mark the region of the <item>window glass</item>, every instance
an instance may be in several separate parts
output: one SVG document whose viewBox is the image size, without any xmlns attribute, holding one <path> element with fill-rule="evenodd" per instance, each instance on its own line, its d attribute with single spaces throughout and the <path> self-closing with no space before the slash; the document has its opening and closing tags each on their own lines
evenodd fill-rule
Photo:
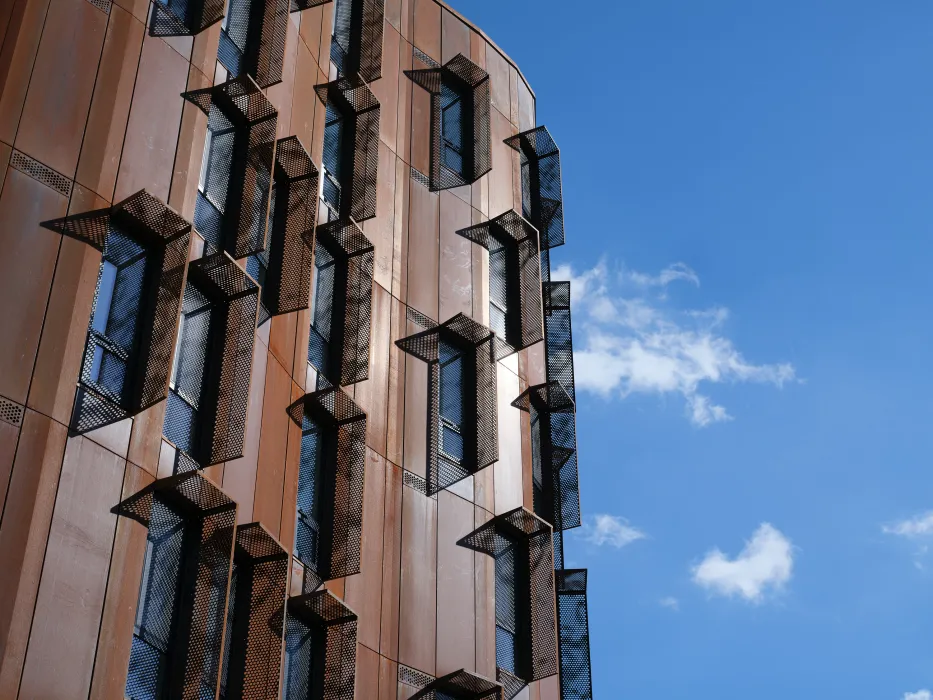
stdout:
<svg viewBox="0 0 933 700">
<path fill-rule="evenodd" d="M 328 345 L 331 339 L 332 319 L 336 277 L 336 260 L 323 245 L 318 244 L 315 248 L 315 261 L 314 278 L 312 283 L 311 314 L 312 321 L 309 342 L 308 360 L 318 370 L 325 373 L 329 370 L 328 363 L 329 358 Z"/>
<path fill-rule="evenodd" d="M 321 208 L 324 221 L 333 221 L 340 217 L 343 185 L 343 144 L 345 128 L 345 118 L 332 103 L 328 103 L 326 109 L 326 116 L 322 164 L 323 176 L 321 180 L 321 201 L 325 206 Z"/>
<path fill-rule="evenodd" d="M 296 555 L 306 565 L 317 571 L 319 564 L 321 497 L 324 440 L 320 427 L 312 422 L 310 426 L 302 432 L 297 503 L 297 531 L 295 547 Z"/>
<path fill-rule="evenodd" d="M 215 109 L 211 109 L 211 122 L 215 122 L 218 128 L 213 125 L 208 129 L 202 160 L 202 165 L 199 181 L 199 190 L 221 214 L 225 211 L 226 198 L 231 172 L 236 134 L 228 119 Z"/>
<path fill-rule="evenodd" d="M 439 399 L 439 446 L 441 456 L 457 464 L 464 460 L 464 444 L 462 432 L 462 426 L 464 410 L 463 387 L 463 366 L 464 358 L 461 351 L 448 343 L 440 340 L 439 349 L 439 372 L 440 376 Z"/>
<path fill-rule="evenodd" d="M 490 327 L 501 339 L 507 339 L 507 333 L 508 265 L 508 249 L 494 236 L 490 236 L 489 243 L 489 290 L 490 304 L 489 308 L 490 320 Z"/>
<path fill-rule="evenodd" d="M 442 165 L 459 174 L 463 175 L 463 101 L 462 96 L 448 85 L 442 83 L 441 92 L 441 121 L 442 143 Z"/>
<path fill-rule="evenodd" d="M 495 564 L 496 583 L 495 588 L 496 616 L 496 662 L 498 666 L 516 675 L 517 616 L 516 609 L 516 581 L 517 547 L 513 544 L 496 557 Z"/>
</svg>

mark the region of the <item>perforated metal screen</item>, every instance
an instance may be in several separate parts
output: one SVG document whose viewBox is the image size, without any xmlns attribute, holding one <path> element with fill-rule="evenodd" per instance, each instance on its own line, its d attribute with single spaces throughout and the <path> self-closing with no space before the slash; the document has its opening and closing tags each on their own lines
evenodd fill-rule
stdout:
<svg viewBox="0 0 933 700">
<path fill-rule="evenodd" d="M 289 416 L 303 431 L 318 436 L 314 441 L 303 441 L 299 479 L 299 513 L 296 526 L 296 556 L 323 581 L 359 573 L 362 529 L 365 452 L 366 415 L 341 389 L 331 388 L 307 394 L 288 408 Z M 314 450 L 315 454 L 309 455 L 306 450 Z M 309 506 L 311 513 L 302 511 Z"/>
<path fill-rule="evenodd" d="M 358 75 L 368 83 L 381 78 L 384 14 L 384 2 L 380 0 L 334 0 L 334 32 L 331 45 L 331 57 L 342 75 Z M 307 0 L 293 0 L 303 6 L 307 4 Z"/>
<path fill-rule="evenodd" d="M 207 115 L 210 138 L 205 157 L 209 159 L 209 171 L 196 202 L 195 227 L 214 249 L 227 251 L 236 259 L 259 253 L 266 245 L 266 229 L 278 113 L 248 74 L 215 86 L 183 93 L 182 97 L 197 106 Z"/>
<path fill-rule="evenodd" d="M 571 399 L 575 401 L 575 392 L 570 300 L 570 283 L 565 281 L 547 282 L 543 285 L 544 295 L 544 317 L 546 360 L 546 370 L 548 383 L 556 381 L 561 384 Z"/>
<path fill-rule="evenodd" d="M 284 630 L 282 624 L 281 610 L 286 601 L 290 561 L 288 554 L 274 538 L 258 523 L 251 523 L 237 528 L 225 634 L 224 665 L 221 677 L 221 700 L 278 700 Z"/>
<path fill-rule="evenodd" d="M 289 10 L 289 0 L 266 0 L 254 2 L 247 0 L 231 0 L 228 5 L 226 26 L 221 32 L 218 53 L 218 58 L 233 76 L 251 75 L 259 87 L 265 88 L 281 81 Z"/>
<path fill-rule="evenodd" d="M 125 693 L 132 700 L 148 700 L 155 697 L 169 697 L 196 700 L 214 696 L 218 681 L 228 578 L 230 570 L 237 505 L 197 471 L 158 480 L 116 506 L 115 513 L 138 521 L 150 529 L 138 604 Z"/>
<path fill-rule="evenodd" d="M 358 223 L 376 215 L 376 182 L 378 167 L 380 105 L 366 83 L 357 75 L 347 75 L 328 83 L 315 86 L 316 93 L 323 104 L 332 104 L 345 120 L 343 140 L 347 143 L 341 155 L 341 171 L 349 173 L 342 176 L 343 188 L 341 198 L 339 218 L 351 218 Z M 351 143 L 353 149 L 351 154 L 347 150 Z"/>
<path fill-rule="evenodd" d="M 492 519 L 460 540 L 458 544 L 493 557 L 496 561 L 497 589 L 497 623 L 500 617 L 500 562 L 512 570 L 501 582 L 503 590 L 511 585 L 513 590 L 516 626 L 514 641 L 514 669 L 498 667 L 507 674 L 516 677 L 526 683 L 556 674 L 558 665 L 555 590 L 551 528 L 549 524 L 525 509 L 520 507 Z M 497 665 L 503 659 L 498 648 L 499 639 L 497 634 Z M 500 683 L 508 690 L 510 685 L 497 674 Z"/>
<path fill-rule="evenodd" d="M 487 328 L 461 313 L 441 324 L 397 341 L 396 345 L 405 352 L 429 364 L 427 486 L 428 495 L 432 495 L 496 461 L 498 457 L 497 378 L 496 362 L 515 350 Z M 440 349 L 442 344 L 447 344 L 461 354 L 462 377 L 459 383 L 462 401 L 463 456 L 457 462 L 439 458 L 440 446 Z"/>
<path fill-rule="evenodd" d="M 586 586 L 587 576 L 587 569 L 570 569 L 557 572 L 561 687 L 561 700 L 593 700 L 590 658 L 590 650 Z"/>
<path fill-rule="evenodd" d="M 541 340 L 543 336 L 542 315 L 542 292 L 538 243 L 538 234 L 534 227 L 516 212 L 510 210 L 489 221 L 459 230 L 458 234 L 482 246 L 488 250 L 497 245 L 506 247 L 505 294 L 508 313 L 505 319 L 505 340 L 516 349 L 527 347 Z M 489 285 L 493 285 L 493 276 L 491 271 Z"/>
<path fill-rule="evenodd" d="M 225 4 L 224 0 L 158 0 L 152 3 L 151 17 L 149 25 L 149 31 L 152 36 L 172 36 L 195 35 L 222 19 L 224 15 Z"/>
<path fill-rule="evenodd" d="M 144 189 L 111 207 L 45 222 L 42 226 L 89 244 L 102 252 L 103 256 L 76 395 L 71 427 L 75 433 L 83 433 L 136 414 L 165 398 L 171 354 L 191 227 L 190 223 Z"/>
<path fill-rule="evenodd" d="M 410 700 L 503 700 L 501 684 L 462 669 L 432 681 L 413 696 Z"/>
<path fill-rule="evenodd" d="M 541 249 L 549 249 L 563 244 L 565 240 L 563 215 L 560 158 L 559 150 L 545 126 L 541 126 L 505 139 L 505 143 L 520 153 L 522 190 L 523 214 L 537 229 L 541 234 Z"/>
<path fill-rule="evenodd" d="M 429 177 L 429 190 L 436 191 L 453 188 L 474 182 L 491 169 L 490 112 L 489 76 L 486 72 L 460 53 L 442 66 L 425 56 L 430 68 L 405 71 L 406 76 L 431 94 L 431 171 Z M 457 144 L 457 154 L 452 156 L 449 145 L 452 137 Z"/>
<path fill-rule="evenodd" d="M 357 615 L 326 589 L 296 597 L 289 598 L 287 607 L 286 638 L 286 669 L 285 700 L 353 700 L 355 684 L 357 627 Z"/>
</svg>

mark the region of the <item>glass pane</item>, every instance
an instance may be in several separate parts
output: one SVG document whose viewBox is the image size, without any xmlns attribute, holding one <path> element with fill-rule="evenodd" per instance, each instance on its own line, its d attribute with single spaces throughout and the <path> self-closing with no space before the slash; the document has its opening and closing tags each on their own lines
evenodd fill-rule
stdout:
<svg viewBox="0 0 933 700">
<path fill-rule="evenodd" d="M 109 317 L 113 293 L 117 275 L 117 267 L 105 259 L 101 264 L 98 281 L 97 290 L 91 326 L 97 332 L 102 334 L 106 332 L 107 319 Z"/>
<path fill-rule="evenodd" d="M 506 338 L 506 312 L 494 303 L 490 302 L 489 310 L 490 316 L 490 329 L 494 331 L 500 338 Z"/>
<path fill-rule="evenodd" d="M 462 461 L 464 457 L 464 453 L 463 438 L 461 434 L 446 425 L 442 425 L 441 432 L 441 449 L 444 455 L 453 459 L 458 463 Z"/>
<path fill-rule="evenodd" d="M 512 673 L 516 673 L 515 652 L 516 641 L 515 634 L 497 625 L 496 628 L 496 666 Z"/>
</svg>

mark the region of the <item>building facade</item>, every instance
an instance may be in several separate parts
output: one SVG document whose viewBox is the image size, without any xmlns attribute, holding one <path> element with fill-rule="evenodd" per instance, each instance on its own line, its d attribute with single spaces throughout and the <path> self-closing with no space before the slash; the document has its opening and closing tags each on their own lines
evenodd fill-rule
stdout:
<svg viewBox="0 0 933 700">
<path fill-rule="evenodd" d="M 437 0 L 10 0 L 0 10 L 0 256 L 0 571 L 0 699 L 225 698 L 312 700 L 443 698 L 591 699 L 585 570 L 564 569 L 563 532 L 580 524 L 569 283 L 550 281 L 550 251 L 564 242 L 559 150 L 546 129 L 535 123 L 535 97 L 517 66 L 477 28 Z"/>
</svg>

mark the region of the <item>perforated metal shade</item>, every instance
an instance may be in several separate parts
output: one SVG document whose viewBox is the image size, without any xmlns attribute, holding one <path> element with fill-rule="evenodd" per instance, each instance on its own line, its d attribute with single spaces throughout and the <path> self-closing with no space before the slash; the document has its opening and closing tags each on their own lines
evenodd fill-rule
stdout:
<svg viewBox="0 0 933 700">
<path fill-rule="evenodd" d="M 544 125 L 536 128 L 505 139 L 504 142 L 520 153 L 522 184 L 523 215 L 532 222 L 541 234 L 541 249 L 546 250 L 562 245 L 565 241 L 562 201 L 561 169 L 559 149 Z"/>
<path fill-rule="evenodd" d="M 460 53 L 458 54 L 441 67 L 425 55 L 424 58 L 431 67 L 405 71 L 406 76 L 431 94 L 431 169 L 428 186 L 432 192 L 460 186 L 474 182 L 491 170 L 490 107 L 489 74 Z M 462 167 L 459 172 L 447 166 L 442 157 L 442 95 L 445 88 L 457 94 L 465 101 L 459 124 L 462 133 L 464 150 Z"/>
<path fill-rule="evenodd" d="M 506 340 L 517 349 L 525 348 L 543 339 L 542 310 L 542 292 L 537 230 L 517 212 L 510 210 L 486 222 L 458 230 L 457 234 L 480 245 L 488 250 L 493 239 L 510 249 L 509 261 L 513 261 L 508 270 L 507 290 L 509 314 L 506 325 Z"/>
<path fill-rule="evenodd" d="M 502 689 L 500 684 L 465 670 L 465 668 L 436 679 L 412 696 L 411 700 L 503 700 Z"/>
<path fill-rule="evenodd" d="M 150 36 L 174 36 L 195 35 L 222 19 L 224 15 L 225 4 L 224 0 L 173 0 L 169 2 L 156 2 L 152 3 L 151 17 L 149 25 Z"/>
<path fill-rule="evenodd" d="M 133 277 L 130 294 L 115 296 L 110 303 L 110 317 L 123 319 L 123 335 L 128 336 L 126 345 L 131 348 L 125 359 L 126 372 L 120 393 L 116 396 L 91 377 L 97 339 L 89 328 L 71 423 L 72 432 L 83 433 L 137 414 L 166 397 L 171 355 L 187 257 L 191 225 L 172 209 L 146 191 L 142 190 L 112 206 L 41 223 L 44 227 L 87 243 L 103 253 L 103 258 L 119 266 L 129 244 L 145 250 L 144 258 L 125 272 Z"/>
<path fill-rule="evenodd" d="M 281 81 L 289 10 L 289 0 L 232 0 L 228 5 L 228 15 L 225 28 L 221 32 L 218 53 L 218 58 L 233 76 L 250 75 L 259 87 L 266 88 Z"/>
<path fill-rule="evenodd" d="M 593 700 L 590 658 L 590 650 L 586 586 L 587 582 L 587 569 L 568 569 L 556 571 L 559 630 L 561 700 Z"/>
</svg>

